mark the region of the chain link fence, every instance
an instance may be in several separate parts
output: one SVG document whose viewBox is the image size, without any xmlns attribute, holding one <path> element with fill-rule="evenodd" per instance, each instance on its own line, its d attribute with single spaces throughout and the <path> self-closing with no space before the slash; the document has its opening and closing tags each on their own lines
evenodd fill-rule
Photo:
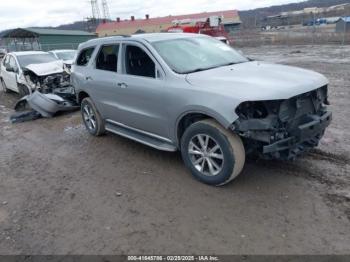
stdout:
<svg viewBox="0 0 350 262">
<path fill-rule="evenodd" d="M 335 23 L 331 24 L 323 23 L 317 24 L 316 19 L 311 22 L 308 22 L 312 24 L 299 24 L 291 25 L 289 20 L 284 20 L 284 25 L 272 26 L 261 25 L 249 28 L 242 27 L 240 31 L 235 32 L 232 36 L 234 45 L 239 47 L 252 46 L 275 45 L 350 45 L 350 22 L 344 21 L 344 23 Z"/>
<path fill-rule="evenodd" d="M 276 32 L 278 33 L 271 32 L 271 33 L 251 31 L 243 31 L 233 37 L 233 41 L 234 45 L 239 47 L 252 46 L 277 45 L 346 45 L 350 44 L 350 34 L 328 33 L 296 33 L 292 31 L 288 32 Z"/>
</svg>

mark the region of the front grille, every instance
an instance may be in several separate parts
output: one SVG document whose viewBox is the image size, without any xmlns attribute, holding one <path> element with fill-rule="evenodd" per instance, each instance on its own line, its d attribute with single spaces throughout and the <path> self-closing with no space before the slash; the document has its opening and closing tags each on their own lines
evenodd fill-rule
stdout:
<svg viewBox="0 0 350 262">
<path fill-rule="evenodd" d="M 304 124 L 310 121 L 310 116 L 315 115 L 321 116 L 326 111 L 327 95 L 327 86 L 325 86 L 307 93 L 302 94 L 287 100 L 281 103 L 279 114 L 279 118 L 282 123 L 287 130 L 293 130 L 297 126 Z"/>
</svg>

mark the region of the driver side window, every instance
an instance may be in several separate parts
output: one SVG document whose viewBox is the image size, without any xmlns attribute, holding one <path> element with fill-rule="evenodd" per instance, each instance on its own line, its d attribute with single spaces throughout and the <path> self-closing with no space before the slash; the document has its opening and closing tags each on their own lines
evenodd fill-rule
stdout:
<svg viewBox="0 0 350 262">
<path fill-rule="evenodd" d="M 156 67 L 154 62 L 153 61 L 146 52 L 139 47 L 137 46 L 131 45 L 127 45 L 125 51 L 125 66 L 126 74 L 145 77 L 156 78 Z"/>
</svg>

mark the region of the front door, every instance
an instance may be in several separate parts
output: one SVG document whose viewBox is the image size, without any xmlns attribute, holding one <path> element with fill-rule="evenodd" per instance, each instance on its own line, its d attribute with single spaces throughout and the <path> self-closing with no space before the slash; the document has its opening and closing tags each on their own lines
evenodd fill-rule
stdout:
<svg viewBox="0 0 350 262">
<path fill-rule="evenodd" d="M 160 68 L 150 52 L 139 43 L 124 43 L 121 54 L 121 63 L 122 71 L 117 78 L 117 88 L 113 98 L 118 105 L 119 113 L 113 120 L 117 121 L 130 127 L 155 134 L 166 138 L 169 137 L 169 131 L 167 107 L 169 97 L 167 94 L 164 78 L 164 73 Z"/>
<path fill-rule="evenodd" d="M 16 61 L 12 55 L 7 55 L 5 59 L 4 60 L 3 65 L 4 67 L 2 71 L 2 76 L 7 88 L 16 92 L 18 92 L 17 82 L 17 78 L 18 68 Z M 11 70 L 8 69 L 11 68 Z"/>
</svg>

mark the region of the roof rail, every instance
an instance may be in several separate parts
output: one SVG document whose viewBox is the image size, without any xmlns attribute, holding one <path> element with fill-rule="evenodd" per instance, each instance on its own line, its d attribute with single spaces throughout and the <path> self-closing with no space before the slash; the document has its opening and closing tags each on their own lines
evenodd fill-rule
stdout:
<svg viewBox="0 0 350 262">
<path fill-rule="evenodd" d="M 131 37 L 131 35 L 113 35 L 109 36 L 104 36 L 96 38 L 91 39 L 86 42 L 91 42 L 98 41 L 100 39 L 106 39 L 116 37 L 122 37 L 124 38 Z"/>
<path fill-rule="evenodd" d="M 119 35 L 115 35 L 105 36 L 108 37 L 126 37 L 124 38 L 128 37 L 131 37 L 131 35 L 121 34 L 117 34 Z"/>
</svg>

